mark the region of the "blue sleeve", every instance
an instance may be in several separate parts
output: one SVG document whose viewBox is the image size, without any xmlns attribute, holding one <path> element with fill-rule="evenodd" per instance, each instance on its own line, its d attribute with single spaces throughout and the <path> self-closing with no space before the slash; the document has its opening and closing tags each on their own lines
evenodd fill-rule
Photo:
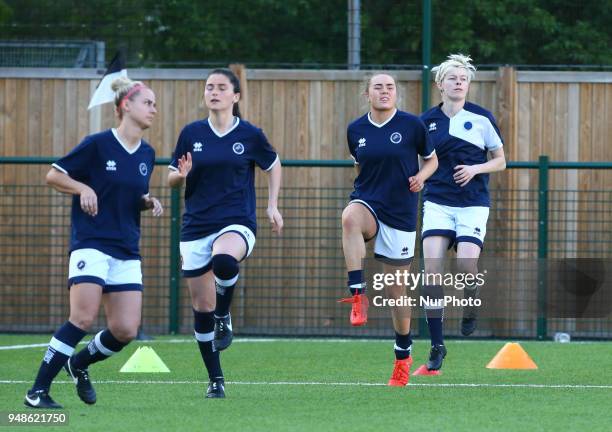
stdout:
<svg viewBox="0 0 612 432">
<path fill-rule="evenodd" d="M 271 169 L 275 164 L 277 162 L 278 156 L 276 152 L 269 142 L 262 130 L 258 129 L 256 143 L 254 147 L 252 156 L 254 161 L 260 169 L 267 171 Z"/>
<path fill-rule="evenodd" d="M 149 194 L 149 191 L 150 181 L 152 177 L 155 166 L 155 157 L 156 157 L 155 153 L 155 149 L 151 147 L 151 153 L 150 168 L 148 177 L 146 187 L 145 195 Z"/>
<path fill-rule="evenodd" d="M 429 134 L 425 125 L 420 118 L 417 128 L 417 149 L 420 156 L 426 159 L 432 156 L 435 150 Z"/>
<path fill-rule="evenodd" d="M 188 149 L 188 145 L 187 134 L 184 128 L 181 132 L 178 139 L 173 155 L 172 159 L 168 168 L 177 172 L 178 168 L 178 160 L 188 152 L 184 149 Z"/>
<path fill-rule="evenodd" d="M 356 158 L 356 148 L 357 144 L 353 138 L 352 140 L 352 135 L 349 127 L 348 129 L 347 127 L 347 143 L 350 154 L 354 161 L 357 166 L 359 163 Z"/>
<path fill-rule="evenodd" d="M 95 165 L 96 151 L 96 144 L 95 140 L 88 136 L 68 154 L 57 161 L 53 164 L 53 167 L 66 174 L 75 180 L 80 181 L 88 179 L 91 167 Z"/>
<path fill-rule="evenodd" d="M 490 123 L 489 127 L 484 132 L 484 136 L 485 146 L 487 150 L 492 151 L 501 148 L 503 145 L 503 140 L 502 138 L 494 117 L 491 113 L 488 113 L 487 118 L 489 119 Z"/>
</svg>

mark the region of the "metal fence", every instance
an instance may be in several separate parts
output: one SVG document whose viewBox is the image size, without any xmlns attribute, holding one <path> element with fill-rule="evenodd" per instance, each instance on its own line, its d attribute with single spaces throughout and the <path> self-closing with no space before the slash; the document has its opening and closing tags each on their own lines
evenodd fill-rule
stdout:
<svg viewBox="0 0 612 432">
<path fill-rule="evenodd" d="M 0 67 L 35 67 L 76 68 L 94 68 L 103 69 L 105 65 L 105 43 L 97 41 L 6 41 L 0 41 Z"/>
<path fill-rule="evenodd" d="M 523 174 L 527 170 L 539 170 L 539 182 L 525 189 L 492 189 L 492 208 L 482 262 L 498 267 L 497 290 L 486 294 L 502 313 L 482 317 L 476 337 L 520 337 L 546 339 L 557 331 L 566 331 L 579 338 L 612 338 L 612 314 L 579 318 L 555 315 L 547 305 L 552 295 L 548 263 L 556 259 L 587 258 L 612 261 L 612 187 L 601 190 L 548 189 L 551 170 L 591 170 L 612 169 L 612 163 L 551 162 L 544 155 L 538 162 L 509 162 L 508 168 Z M 367 327 L 355 329 L 348 326 L 348 307 L 336 303 L 336 299 L 345 295 L 346 276 L 341 245 L 340 216 L 350 192 L 349 186 L 318 188 L 305 186 L 281 189 L 281 206 L 286 226 L 282 238 L 274 238 L 265 221 L 265 190 L 258 187 L 258 216 L 260 223 L 255 251 L 241 267 L 241 275 L 232 310 L 235 327 L 238 334 L 302 336 L 390 336 L 391 330 L 388 309 L 372 308 Z M 6 180 L 0 187 L 0 331 L 50 331 L 66 319 L 68 311 L 67 274 L 70 198 L 42 185 L 42 178 L 35 178 L 25 184 L 9 184 Z M 188 333 L 192 331 L 190 301 L 184 280 L 180 278 L 178 244 L 182 200 L 179 191 L 169 189 L 160 182 L 151 186 L 151 192 L 160 198 L 167 209 L 161 220 L 144 213 L 141 246 L 143 258 L 144 290 L 143 327 L 148 333 Z M 283 161 L 287 177 L 315 167 L 323 169 L 345 169 L 352 166 L 349 161 Z M 0 164 L 49 164 L 53 158 L 0 158 Z M 446 319 L 446 333 L 457 337 L 460 310 L 449 310 Z M 420 310 L 415 310 L 414 336 L 424 336 L 426 327 Z M 157 165 L 167 165 L 169 160 L 160 159 Z M 97 326 L 104 325 L 102 313 Z M 415 261 L 413 271 L 419 270 Z"/>
</svg>

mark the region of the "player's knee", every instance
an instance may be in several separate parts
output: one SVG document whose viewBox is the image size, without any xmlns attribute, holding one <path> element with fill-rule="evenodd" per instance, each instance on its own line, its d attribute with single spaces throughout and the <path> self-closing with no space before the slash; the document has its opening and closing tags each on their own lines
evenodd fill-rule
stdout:
<svg viewBox="0 0 612 432">
<path fill-rule="evenodd" d="M 195 311 L 205 313 L 214 311 L 216 306 L 216 300 L 213 295 L 211 299 L 203 296 L 202 297 L 192 298 L 192 306 Z"/>
<path fill-rule="evenodd" d="M 360 223 L 358 216 L 353 209 L 349 206 L 349 207 L 345 208 L 342 214 L 342 227 L 344 231 L 352 232 L 353 231 L 361 231 Z"/>
<path fill-rule="evenodd" d="M 74 325 L 82 330 L 88 331 L 92 326 L 96 315 L 81 313 L 71 313 L 69 317 L 69 321 Z"/>
<path fill-rule="evenodd" d="M 226 254 L 217 254 L 212 257 L 212 263 L 213 273 L 216 279 L 227 281 L 231 280 L 237 276 L 239 272 L 239 267 L 238 262 L 236 258 L 230 255 Z"/>
<path fill-rule="evenodd" d="M 125 324 L 120 324 L 109 327 L 109 329 L 114 337 L 119 341 L 123 343 L 127 343 L 133 340 L 137 337 L 139 324 L 131 323 L 132 324 L 124 323 Z"/>
<path fill-rule="evenodd" d="M 386 292 L 389 297 L 395 299 L 399 299 L 406 295 L 406 287 L 402 285 L 394 285 L 390 286 L 386 286 Z"/>
<path fill-rule="evenodd" d="M 457 258 L 457 273 L 470 274 L 475 275 L 478 271 L 478 258 Z"/>
</svg>

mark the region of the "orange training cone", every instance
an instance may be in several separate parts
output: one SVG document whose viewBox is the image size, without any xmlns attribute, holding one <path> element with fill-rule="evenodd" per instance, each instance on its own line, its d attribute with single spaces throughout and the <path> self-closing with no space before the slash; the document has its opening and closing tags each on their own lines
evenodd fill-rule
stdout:
<svg viewBox="0 0 612 432">
<path fill-rule="evenodd" d="M 412 373 L 412 376 L 421 376 L 419 375 L 428 376 L 434 376 L 441 375 L 441 370 L 431 370 L 431 371 L 427 369 L 426 365 L 422 365 Z"/>
<path fill-rule="evenodd" d="M 519 343 L 506 343 L 504 346 L 487 365 L 486 368 L 493 369 L 537 369 L 538 367 L 535 363 L 521 346 Z"/>
</svg>

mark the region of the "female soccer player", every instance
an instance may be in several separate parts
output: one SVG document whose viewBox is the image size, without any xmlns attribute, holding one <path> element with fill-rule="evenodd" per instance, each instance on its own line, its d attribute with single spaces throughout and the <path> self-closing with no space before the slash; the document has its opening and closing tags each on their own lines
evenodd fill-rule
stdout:
<svg viewBox="0 0 612 432">
<path fill-rule="evenodd" d="M 455 245 L 457 252 L 458 273 L 477 274 L 477 262 L 484 242 L 490 203 L 488 189 L 489 173 L 504 170 L 506 165 L 502 140 L 493 115 L 484 108 L 466 101 L 467 93 L 475 70 L 470 57 L 455 53 L 434 69 L 436 83 L 442 97 L 442 103 L 426 112 L 421 117 L 427 128 L 439 161 L 439 169 L 427 180 L 424 195 L 424 211 L 422 233 L 426 274 L 438 274 L 443 271 L 442 260 L 446 251 Z M 426 309 L 432 347 L 427 367 L 431 370 L 439 370 L 446 353 L 442 334 L 443 306 Z M 463 313 L 461 331 L 466 337 L 476 329 L 476 307 L 465 307 Z M 444 293 L 441 285 L 425 285 L 423 291 L 433 297 L 441 297 Z M 464 289 L 464 297 L 474 299 L 478 294 L 477 285 L 471 285 Z"/>
<path fill-rule="evenodd" d="M 150 127 L 156 114 L 155 93 L 141 82 L 134 82 L 126 78 L 119 78 L 112 83 L 115 99 L 116 112 L 120 120 L 119 127 L 88 136 L 66 156 L 56 162 L 46 176 L 47 183 L 58 191 L 73 195 L 71 218 L 72 224 L 69 265 L 70 311 L 69 319 L 55 333 L 50 342 L 33 386 L 26 394 L 24 405 L 34 408 L 62 408 L 48 395 L 51 382 L 63 366 L 74 381 L 78 395 L 87 405 L 96 403 L 96 394 L 88 374 L 88 365 L 107 359 L 126 346 L 137 334 L 141 317 L 142 287 L 141 258 L 139 254 L 140 224 L 140 211 L 151 209 L 155 216 L 160 216 L 164 210 L 157 199 L 149 196 L 149 182 L 154 167 L 155 155 L 154 149 L 142 139 L 145 130 Z M 76 345 L 85 335 L 98 313 L 101 302 L 104 306 L 108 327 L 96 334 L 85 348 L 73 356 Z"/>
<path fill-rule="evenodd" d="M 195 336 L 210 379 L 206 398 L 225 398 L 223 373 L 221 368 L 219 353 L 230 345 L 233 337 L 230 313 L 230 308 L 234 287 L 239 277 L 239 263 L 250 255 L 255 243 L 256 225 L 254 177 L 255 165 L 268 173 L 268 186 L 269 192 L 267 214 L 274 233 L 281 234 L 283 219 L 277 207 L 281 178 L 281 165 L 278 156 L 260 129 L 241 119 L 238 104 L 240 96 L 240 83 L 232 71 L 225 69 L 212 70 L 206 81 L 204 97 L 210 117 L 187 124 L 180 134 L 170 167 L 168 179 L 170 187 L 180 187 L 186 182 L 185 201 L 180 247 L 183 274 L 187 279 L 193 306 Z"/>
<path fill-rule="evenodd" d="M 348 274 L 348 287 L 353 297 L 341 300 L 352 304 L 350 322 L 354 327 L 366 324 L 368 300 L 365 294 L 366 285 L 362 267 L 362 260 L 366 255 L 365 242 L 375 239 L 374 256 L 383 262 L 384 272 L 408 271 L 414 254 L 416 232 L 418 192 L 422 189 L 425 181 L 437 169 L 437 159 L 423 123 L 419 118 L 396 108 L 397 95 L 396 82 L 389 74 L 380 73 L 371 77 L 367 83 L 365 93 L 371 111 L 349 124 L 347 134 L 349 151 L 355 162 L 358 172 L 348 206 L 344 209 L 342 217 L 343 239 L 343 248 Z M 392 386 L 403 386 L 408 383 L 411 360 L 410 308 L 393 307 L 392 311 L 393 325 L 396 333 L 394 370 L 388 384 Z M 388 294 L 393 298 L 399 298 L 406 295 L 405 285 L 399 284 L 389 287 Z M 419 171 L 419 154 L 424 160 Z"/>
</svg>

